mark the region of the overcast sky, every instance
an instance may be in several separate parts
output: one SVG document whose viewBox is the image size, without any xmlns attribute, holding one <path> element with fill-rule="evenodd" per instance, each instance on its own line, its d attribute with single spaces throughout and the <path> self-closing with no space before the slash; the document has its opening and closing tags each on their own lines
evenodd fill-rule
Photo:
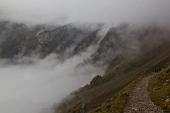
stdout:
<svg viewBox="0 0 170 113">
<path fill-rule="evenodd" d="M 12 21 L 27 22 L 39 23 L 54 22 L 88 22 L 92 23 L 101 22 L 111 23 L 132 22 L 154 21 L 164 21 L 169 19 L 170 15 L 170 0 L 0 0 L 0 18 L 14 20 Z"/>
</svg>

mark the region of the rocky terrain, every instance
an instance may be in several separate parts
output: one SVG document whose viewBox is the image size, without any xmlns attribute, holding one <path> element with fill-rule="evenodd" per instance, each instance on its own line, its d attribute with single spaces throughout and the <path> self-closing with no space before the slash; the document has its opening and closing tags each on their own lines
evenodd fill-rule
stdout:
<svg viewBox="0 0 170 113">
<path fill-rule="evenodd" d="M 10 60 L 16 63 L 18 59 L 26 57 L 37 57 L 41 59 L 45 58 L 51 54 L 55 54 L 57 60 L 63 61 L 74 56 L 78 56 L 85 52 L 88 53 L 88 49 L 92 49 L 90 56 L 77 66 L 89 64 L 99 67 L 107 67 L 103 75 L 98 75 L 88 84 L 78 90 L 73 92 L 67 97 L 59 104 L 54 107 L 56 113 L 77 113 L 81 112 L 94 113 L 122 113 L 129 100 L 130 100 L 129 104 L 130 108 L 127 107 L 127 113 L 134 113 L 130 111 L 135 110 L 143 107 L 143 103 L 135 108 L 131 107 L 139 99 L 143 98 L 142 101 L 147 100 L 146 102 L 150 104 L 151 103 L 151 108 L 149 107 L 147 112 L 153 111 L 157 110 L 151 102 L 152 101 L 148 100 L 149 96 L 146 92 L 147 83 L 148 79 L 141 81 L 136 87 L 134 86 L 138 83 L 132 84 L 135 80 L 141 77 L 145 77 L 153 72 L 156 73 L 169 66 L 170 64 L 170 29 L 165 27 L 155 26 L 138 26 L 125 24 L 117 26 L 109 27 L 109 28 L 103 25 L 98 25 L 93 28 L 91 27 L 84 27 L 76 26 L 71 24 L 60 26 L 52 26 L 42 25 L 29 27 L 23 24 L 7 22 L 0 22 L 0 58 Z M 141 90 L 145 95 L 140 95 L 141 92 L 138 92 L 139 87 Z M 130 93 L 133 91 L 133 87 L 135 93 Z M 160 113 L 162 112 L 160 109 Z"/>
<path fill-rule="evenodd" d="M 162 69 L 167 67 L 169 65 L 170 61 L 170 50 L 168 34 L 165 33 L 166 30 L 159 29 L 152 28 L 145 30 L 144 34 L 140 35 L 142 37 L 139 37 L 141 46 L 139 47 L 140 53 L 136 53 L 133 47 L 133 51 L 129 51 L 122 54 L 117 55 L 117 58 L 113 58 L 111 63 L 110 64 L 110 65 L 103 76 L 96 76 L 91 82 L 91 83 L 82 88 L 77 91 L 73 92 L 71 95 L 72 98 L 67 99 L 67 97 L 63 102 L 63 103 L 58 106 L 56 110 L 57 113 L 79 113 L 82 104 L 86 104 L 86 112 L 93 113 L 111 113 L 109 112 L 117 113 L 121 113 L 124 111 L 125 107 L 128 103 L 129 97 L 131 94 L 129 90 L 127 91 L 121 91 L 122 88 L 128 89 L 130 88 L 126 88 L 126 85 L 132 83 L 130 82 L 142 76 L 145 77 L 153 72 L 158 72 Z M 142 87 L 146 88 L 147 87 L 141 86 Z M 126 48 L 126 46 L 123 47 Z M 131 57 L 128 56 L 130 55 Z M 138 92 L 141 93 L 143 92 Z"/>
<path fill-rule="evenodd" d="M 112 27 L 108 28 L 103 25 L 97 25 L 94 27 L 79 27 L 71 24 L 55 27 L 57 26 L 52 26 L 42 25 L 29 27 L 23 24 L 7 22 L 0 22 L 0 58 L 7 58 L 11 59 L 20 57 L 31 56 L 37 56 L 43 58 L 51 54 L 57 54 L 58 58 L 64 60 L 70 57 L 81 54 L 82 52 L 87 51 L 87 49 L 91 47 L 94 48 L 94 51 L 90 57 L 90 58 L 85 61 L 90 63 L 102 65 L 105 64 L 107 65 L 111 63 L 118 64 L 120 60 L 116 60 L 126 58 L 130 55 L 132 57 L 138 55 L 138 51 L 143 51 L 148 45 L 148 49 L 151 49 L 153 45 L 155 46 L 159 45 L 162 41 L 168 39 L 166 38 L 169 34 L 169 30 L 165 28 L 149 26 L 150 27 L 137 27 L 132 25 L 124 24 L 116 27 Z M 97 45 L 95 49 L 94 46 L 94 45 Z M 102 31 L 107 28 L 104 32 Z"/>
<path fill-rule="evenodd" d="M 163 113 L 163 110 L 162 110 L 158 107 L 155 105 L 154 104 L 151 100 L 149 94 L 147 90 L 148 86 L 148 83 L 150 79 L 153 76 L 149 76 L 149 77 L 144 78 L 135 88 L 132 93 L 129 97 L 129 103 L 127 104 L 127 108 L 126 108 L 124 113 Z"/>
</svg>

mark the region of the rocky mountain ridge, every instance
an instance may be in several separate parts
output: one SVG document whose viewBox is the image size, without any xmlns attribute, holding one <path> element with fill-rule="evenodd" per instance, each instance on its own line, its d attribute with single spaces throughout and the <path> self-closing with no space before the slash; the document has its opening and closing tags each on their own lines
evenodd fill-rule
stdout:
<svg viewBox="0 0 170 113">
<path fill-rule="evenodd" d="M 90 83 L 76 91 L 71 93 L 69 97 L 63 100 L 55 109 L 57 113 L 78 113 L 81 108 L 82 103 L 86 105 L 86 111 L 89 112 L 95 109 L 100 106 L 109 99 L 117 92 L 132 81 L 140 76 L 143 76 L 153 72 L 156 70 L 159 71 L 163 68 L 168 67 L 170 60 L 170 37 L 170 29 L 165 27 L 155 26 L 137 26 L 125 24 L 117 26 L 110 27 L 102 34 L 103 29 L 105 29 L 105 26 L 98 26 L 92 29 L 90 28 L 80 28 L 70 24 L 61 26 L 39 26 L 29 27 L 23 24 L 14 23 L 6 22 L 0 22 L 0 58 L 5 59 L 16 60 L 25 57 L 30 57 L 35 56 L 41 59 L 45 58 L 51 54 L 55 54 L 60 61 L 65 61 L 65 60 L 78 55 L 81 55 L 81 53 L 87 53 L 89 48 L 93 49 L 93 51 L 88 58 L 84 60 L 81 65 L 91 64 L 95 66 L 101 66 L 99 67 L 109 66 L 106 70 L 104 75 L 99 75 L 94 78 Z"/>
<path fill-rule="evenodd" d="M 88 48 L 94 45 L 99 45 L 93 54 L 85 61 L 95 64 L 99 64 L 101 65 L 110 63 L 113 59 L 122 59 L 123 57 L 134 56 L 138 54 L 138 51 L 144 51 L 141 49 L 145 49 L 145 46 L 159 45 L 162 40 L 162 34 L 165 38 L 169 35 L 167 29 L 156 27 L 143 27 L 139 28 L 129 25 L 122 25 L 115 27 L 110 27 L 103 36 L 99 35 L 104 28 L 105 30 L 105 26 L 98 26 L 94 28 L 79 28 L 74 26 L 70 24 L 56 27 L 57 26 L 39 26 L 29 27 L 23 24 L 14 23 L 6 22 L 0 22 L 0 58 L 8 58 L 10 59 L 19 57 L 32 56 L 38 56 L 42 59 L 50 54 L 57 54 L 59 59 L 63 60 L 80 54 L 87 51 Z M 153 43 L 154 44 L 146 44 L 151 41 Z M 151 40 L 150 37 L 154 37 L 152 41 Z M 151 48 L 153 47 L 148 47 Z"/>
</svg>

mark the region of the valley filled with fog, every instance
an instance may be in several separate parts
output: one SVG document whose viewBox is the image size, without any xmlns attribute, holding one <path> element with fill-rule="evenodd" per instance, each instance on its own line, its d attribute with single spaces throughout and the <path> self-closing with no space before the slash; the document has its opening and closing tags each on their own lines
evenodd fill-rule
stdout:
<svg viewBox="0 0 170 113">
<path fill-rule="evenodd" d="M 23 24 L 13 23 L 1 21 L 0 24 L 0 76 L 0 112 L 7 113 L 47 113 L 53 112 L 53 107 L 60 103 L 60 102 L 72 92 L 81 87 L 89 83 L 93 77 L 104 72 L 105 65 L 100 64 L 100 66 L 95 65 L 97 61 L 94 61 L 94 63 L 90 63 L 91 56 L 96 53 L 97 50 L 101 41 L 102 35 L 98 36 L 98 32 L 97 28 L 88 30 L 77 28 L 71 25 L 59 26 L 50 26 L 46 28 L 41 26 L 37 26 L 33 28 L 30 28 Z"/>
<path fill-rule="evenodd" d="M 145 48 L 151 49 L 158 46 L 163 42 L 169 39 L 169 28 L 161 28 L 157 26 L 149 27 L 141 27 L 132 25 L 124 24 L 118 26 L 92 25 L 83 27 L 70 24 L 61 26 L 41 26 L 29 27 L 24 24 L 13 23 L 6 21 L 2 21 L 0 24 L 0 96 L 0 112 L 5 113 L 53 113 L 54 107 L 56 108 L 62 101 L 64 99 L 71 93 L 82 87 L 87 86 L 87 84 L 93 84 L 93 78 L 97 75 L 103 75 L 109 65 L 119 65 L 123 61 L 132 59 L 140 55 Z"/>
<path fill-rule="evenodd" d="M 8 63 L 5 61 L 1 60 L 0 65 L 0 91 L 1 89 L 0 98 L 0 112 L 5 113 L 38 113 L 43 112 L 41 113 L 51 112 L 53 106 L 58 103 L 71 92 L 84 85 L 90 81 L 94 75 L 102 73 L 102 71 L 96 68 L 90 67 L 91 66 L 85 67 L 77 67 L 78 64 L 83 60 L 83 56 L 78 56 L 68 59 L 64 62 L 62 63 L 57 61 L 54 57 L 54 55 L 52 55 L 44 59 L 34 59 L 33 63 L 30 64 L 26 63 L 12 64 Z"/>
<path fill-rule="evenodd" d="M 99 97 L 100 104 L 103 105 L 101 100 L 106 99 L 104 95 L 110 95 L 111 90 L 113 92 L 135 78 L 134 76 L 130 76 L 133 71 L 143 65 L 159 54 L 152 55 L 152 53 L 157 53 L 157 47 L 160 52 L 165 48 L 169 48 L 170 36 L 170 29 L 169 25 L 170 15 L 170 1 L 166 0 L 100 0 L 34 0 L 0 0 L 0 113 L 61 113 L 66 113 L 70 110 L 74 112 L 80 108 L 85 99 L 88 104 L 90 109 L 98 107 L 99 103 L 93 105 L 93 101 Z M 148 59 L 144 57 L 148 55 Z M 125 75 L 129 72 L 129 76 Z"/>
</svg>

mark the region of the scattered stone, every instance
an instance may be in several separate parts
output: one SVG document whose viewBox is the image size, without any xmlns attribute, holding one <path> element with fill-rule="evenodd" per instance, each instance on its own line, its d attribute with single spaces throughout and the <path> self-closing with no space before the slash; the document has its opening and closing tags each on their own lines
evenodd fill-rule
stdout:
<svg viewBox="0 0 170 113">
<path fill-rule="evenodd" d="M 162 88 L 159 87 L 155 87 L 157 88 L 154 88 L 154 90 L 158 90 Z"/>
<path fill-rule="evenodd" d="M 169 84 L 167 82 L 163 84 L 163 86 L 167 86 Z"/>
<path fill-rule="evenodd" d="M 168 102 L 166 103 L 170 102 L 170 99 L 166 99 L 165 102 Z"/>
<path fill-rule="evenodd" d="M 137 111 L 139 109 L 135 108 L 132 108 L 132 110 Z"/>
<path fill-rule="evenodd" d="M 170 82 L 170 80 L 166 80 L 166 82 Z"/>
<path fill-rule="evenodd" d="M 102 81 L 102 76 L 98 75 L 94 77 L 90 83 L 92 85 L 97 85 L 101 83 Z"/>
</svg>

